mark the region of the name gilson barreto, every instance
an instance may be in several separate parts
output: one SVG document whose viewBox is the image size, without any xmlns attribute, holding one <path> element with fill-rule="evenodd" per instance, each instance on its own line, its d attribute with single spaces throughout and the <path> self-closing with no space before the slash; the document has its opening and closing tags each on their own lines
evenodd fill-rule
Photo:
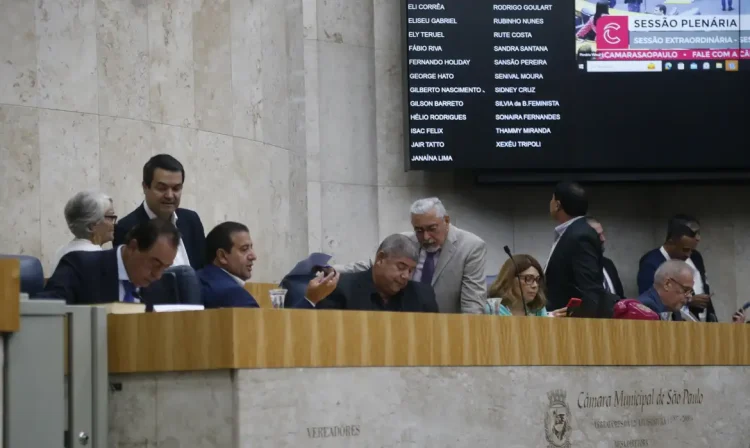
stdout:
<svg viewBox="0 0 750 448">
<path fill-rule="evenodd" d="M 442 100 L 432 100 L 418 101 L 410 101 L 409 105 L 412 107 L 460 107 L 464 106 L 464 102 L 459 100 L 460 101 Z"/>
</svg>

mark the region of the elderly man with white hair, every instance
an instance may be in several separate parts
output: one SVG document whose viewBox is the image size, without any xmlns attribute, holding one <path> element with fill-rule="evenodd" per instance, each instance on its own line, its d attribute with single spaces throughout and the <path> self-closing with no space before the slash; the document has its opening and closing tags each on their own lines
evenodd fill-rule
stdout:
<svg viewBox="0 0 750 448">
<path fill-rule="evenodd" d="M 695 320 L 689 313 L 682 315 L 681 311 L 686 306 L 693 294 L 694 281 L 693 276 L 693 269 L 685 262 L 681 260 L 668 260 L 658 267 L 654 276 L 653 286 L 637 298 L 640 302 L 658 314 L 662 320 L 671 320 L 680 321 L 688 319 Z"/>
<path fill-rule="evenodd" d="M 115 224 L 117 220 L 111 198 L 105 194 L 94 191 L 84 191 L 78 193 L 67 202 L 63 212 L 69 229 L 75 238 L 57 250 L 52 268 L 54 270 L 63 256 L 70 252 L 85 251 L 100 251 L 103 244 L 113 241 Z"/>
<path fill-rule="evenodd" d="M 414 231 L 402 233 L 420 246 L 418 264 L 413 273 L 412 280 L 433 286 L 440 313 L 463 313 L 482 314 L 486 300 L 486 282 L 485 272 L 486 244 L 482 239 L 472 233 L 458 228 L 451 224 L 450 219 L 442 202 L 436 197 L 416 200 L 411 207 L 411 221 Z M 360 262 L 334 267 L 341 273 L 365 271 L 373 265 L 370 261 Z"/>
</svg>

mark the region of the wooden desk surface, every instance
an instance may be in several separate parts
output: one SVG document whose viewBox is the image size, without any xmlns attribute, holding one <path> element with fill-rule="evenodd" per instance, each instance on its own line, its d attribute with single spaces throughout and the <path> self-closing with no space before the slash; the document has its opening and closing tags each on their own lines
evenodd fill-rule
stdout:
<svg viewBox="0 0 750 448">
<path fill-rule="evenodd" d="M 750 325 L 584 319 L 524 318 L 474 315 L 259 309 L 222 309 L 209 311 L 110 315 L 108 322 L 109 369 L 111 373 L 152 372 L 228 369 L 318 367 L 420 366 L 595 365 L 599 366 L 672 365 L 750 365 Z"/>
<path fill-rule="evenodd" d="M 20 264 L 18 259 L 0 259 L 0 333 L 18 331 L 20 327 Z"/>
</svg>

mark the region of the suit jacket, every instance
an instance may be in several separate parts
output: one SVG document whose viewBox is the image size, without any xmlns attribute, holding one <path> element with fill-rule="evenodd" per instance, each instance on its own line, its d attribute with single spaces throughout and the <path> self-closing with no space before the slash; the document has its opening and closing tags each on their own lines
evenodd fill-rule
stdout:
<svg viewBox="0 0 750 448">
<path fill-rule="evenodd" d="M 202 223 L 197 213 L 191 210 L 179 208 L 176 211 L 177 218 L 176 225 L 180 232 L 183 243 L 189 259 L 190 264 L 193 269 L 197 270 L 203 267 L 205 262 L 205 235 Z M 138 208 L 116 223 L 113 247 L 123 244 L 127 232 L 137 225 L 150 219 L 146 212 L 143 203 Z"/>
<path fill-rule="evenodd" d="M 206 309 L 232 307 L 241 307 L 258 308 L 259 306 L 256 300 L 248 291 L 226 272 L 213 264 L 207 265 L 197 273 L 201 286 L 201 295 Z"/>
<path fill-rule="evenodd" d="M 471 233 L 450 225 L 447 237 L 438 259 L 431 284 L 433 288 L 440 312 L 447 313 L 466 313 L 479 314 L 483 312 L 486 301 L 486 279 L 485 274 L 486 244 L 481 238 Z M 335 265 L 336 270 L 342 273 L 361 272 L 373 266 L 371 261 L 361 261 L 345 265 Z M 415 244 L 419 244 L 414 232 L 404 232 Z"/>
<path fill-rule="evenodd" d="M 310 281 L 315 278 L 315 274 L 307 274 L 303 275 L 288 275 L 281 280 L 279 287 L 287 290 L 284 303 L 285 308 L 294 308 L 299 307 L 308 308 L 308 305 L 301 303 L 307 301 L 305 297 L 307 287 Z"/>
<path fill-rule="evenodd" d="M 588 224 L 585 218 L 579 218 L 571 223 L 560 237 L 550 256 L 545 272 L 545 277 L 548 299 L 547 309 L 555 310 L 566 306 L 570 298 L 576 297 L 582 300 L 581 308 L 572 315 L 578 317 L 612 317 L 614 302 L 613 298 L 605 292 L 603 284 L 604 280 L 602 269 L 602 250 L 601 243 L 597 234 Z"/>
<path fill-rule="evenodd" d="M 616 295 L 618 296 L 618 301 L 625 298 L 623 286 L 619 277 L 618 272 L 612 260 L 606 257 L 602 257 L 602 263 L 603 267 L 607 272 L 612 282 Z"/>
<path fill-rule="evenodd" d="M 63 299 L 69 304 L 76 305 L 84 305 L 115 302 L 119 302 L 119 290 L 120 284 L 118 276 L 117 248 L 108 250 L 92 252 L 71 252 L 63 256 L 52 275 L 47 282 L 42 293 L 34 296 L 38 298 Z"/>
<path fill-rule="evenodd" d="M 652 287 L 639 296 L 638 299 L 641 303 L 649 308 L 658 314 L 661 320 L 661 313 L 669 311 L 664 305 L 656 289 L 652 285 Z M 672 312 L 672 319 L 675 321 L 682 321 L 684 320 L 679 312 Z"/>
<path fill-rule="evenodd" d="M 661 247 L 649 251 L 643 255 L 639 261 L 639 269 L 637 279 L 639 294 L 642 294 L 653 287 L 655 273 L 659 266 L 667 260 L 661 252 Z M 710 288 L 707 280 L 704 261 L 701 254 L 697 251 L 693 251 L 690 258 L 695 265 L 703 281 L 705 293 L 710 295 Z M 716 321 L 716 314 L 711 300 L 707 308 L 707 321 Z M 693 307 L 689 307 L 690 311 L 696 316 L 704 310 Z"/>
<path fill-rule="evenodd" d="M 432 312 L 437 313 L 438 307 L 432 287 L 413 281 L 409 281 L 406 287 L 398 294 L 388 301 L 393 309 L 384 309 L 378 305 L 379 297 L 374 285 L 371 268 L 365 271 L 341 275 L 337 287 L 329 296 L 318 303 L 315 309 L 328 309 L 374 311 Z M 299 308 L 314 308 L 306 299 L 299 304 Z"/>
</svg>

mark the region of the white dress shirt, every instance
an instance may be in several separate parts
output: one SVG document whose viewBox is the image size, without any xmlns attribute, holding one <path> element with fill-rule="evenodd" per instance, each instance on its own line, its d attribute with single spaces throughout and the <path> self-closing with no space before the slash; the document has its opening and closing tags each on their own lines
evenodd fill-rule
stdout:
<svg viewBox="0 0 750 448">
<path fill-rule="evenodd" d="M 55 255 L 55 260 L 53 266 L 53 272 L 59 263 L 60 259 L 66 255 L 67 253 L 79 251 L 99 251 L 103 250 L 101 246 L 97 245 L 86 239 L 74 239 L 58 249 Z"/>
<path fill-rule="evenodd" d="M 170 266 L 190 266 L 189 258 L 188 256 L 181 237 L 177 253 L 172 265 Z M 143 205 L 146 212 L 150 219 L 153 219 L 157 217 L 155 213 L 149 208 L 148 204 L 144 200 Z M 173 212 L 171 217 L 171 221 L 175 226 L 178 218 L 175 212 Z"/>
<path fill-rule="evenodd" d="M 244 287 L 246 283 L 245 281 L 226 270 L 222 268 L 219 269 L 221 269 L 234 280 L 240 285 Z"/>
<path fill-rule="evenodd" d="M 612 294 L 616 294 L 613 283 L 610 276 L 605 268 L 602 268 L 603 272 L 605 281 L 604 284 L 605 290 L 611 293 Z"/>
<path fill-rule="evenodd" d="M 579 216 L 571 219 L 555 227 L 555 238 L 546 262 L 544 268 L 546 274 L 546 269 L 550 259 L 555 249 L 557 244 L 564 233 L 571 224 L 576 221 L 583 218 L 583 216 Z"/>
<path fill-rule="evenodd" d="M 118 276 L 118 301 L 122 302 L 124 298 L 125 294 L 125 290 L 122 281 L 130 281 L 129 277 L 124 264 L 122 256 L 123 245 L 121 245 L 116 248 L 117 254 Z M 136 297 L 136 303 L 138 300 Z"/>
</svg>

